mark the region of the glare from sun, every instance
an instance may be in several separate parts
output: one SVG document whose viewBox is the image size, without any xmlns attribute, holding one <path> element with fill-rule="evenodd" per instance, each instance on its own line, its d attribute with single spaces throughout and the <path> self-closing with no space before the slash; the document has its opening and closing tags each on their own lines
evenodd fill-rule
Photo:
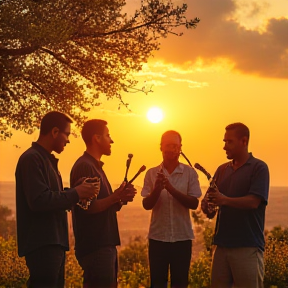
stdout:
<svg viewBox="0 0 288 288">
<path fill-rule="evenodd" d="M 149 109 L 147 113 L 147 118 L 150 122 L 154 123 L 158 123 L 163 120 L 163 113 L 161 109 L 157 107 L 153 107 Z"/>
</svg>

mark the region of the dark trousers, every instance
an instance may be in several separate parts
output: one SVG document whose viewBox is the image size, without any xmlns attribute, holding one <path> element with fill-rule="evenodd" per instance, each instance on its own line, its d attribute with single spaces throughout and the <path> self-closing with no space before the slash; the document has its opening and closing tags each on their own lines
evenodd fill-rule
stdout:
<svg viewBox="0 0 288 288">
<path fill-rule="evenodd" d="M 37 249 L 25 256 L 26 264 L 29 270 L 30 276 L 27 283 L 28 288 L 64 288 L 65 260 L 65 252 L 64 248 L 59 245 L 47 245 Z"/>
<path fill-rule="evenodd" d="M 173 242 L 165 242 L 149 239 L 149 263 L 150 267 L 151 287 L 156 288 L 161 288 L 167 287 L 168 281 L 168 272 L 170 267 L 171 287 L 176 288 L 188 287 L 188 275 L 190 266 L 192 247 L 192 240 Z"/>
<path fill-rule="evenodd" d="M 83 275 L 84 280 L 83 281 L 83 288 L 112 288 L 117 287 L 118 260 L 117 255 L 117 250 L 115 246 L 108 246 L 106 247 L 102 247 L 79 259 L 78 261 L 84 272 Z"/>
</svg>

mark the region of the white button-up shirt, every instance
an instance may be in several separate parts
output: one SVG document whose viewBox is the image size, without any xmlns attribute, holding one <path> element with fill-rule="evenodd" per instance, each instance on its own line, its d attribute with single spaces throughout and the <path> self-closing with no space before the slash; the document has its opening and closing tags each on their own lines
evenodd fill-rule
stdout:
<svg viewBox="0 0 288 288">
<path fill-rule="evenodd" d="M 173 242 L 194 239 L 194 234 L 193 232 L 189 209 L 185 207 L 177 200 L 165 189 L 163 189 L 156 204 L 155 205 L 152 210 L 151 218 L 148 237 L 150 239 L 166 242 Z M 144 181 L 144 185 L 141 192 L 142 197 L 147 197 L 152 191 L 156 180 L 157 174 L 162 168 L 165 175 L 169 180 L 172 186 L 180 192 L 184 194 L 198 198 L 202 195 L 197 172 L 191 167 L 182 163 L 181 162 L 171 174 L 169 174 L 162 164 L 156 167 L 149 169 L 146 173 Z"/>
</svg>

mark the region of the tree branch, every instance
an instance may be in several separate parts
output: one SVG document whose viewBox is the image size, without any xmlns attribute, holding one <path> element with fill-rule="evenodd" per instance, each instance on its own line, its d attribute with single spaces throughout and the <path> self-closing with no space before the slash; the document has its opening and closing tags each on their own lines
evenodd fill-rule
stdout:
<svg viewBox="0 0 288 288">
<path fill-rule="evenodd" d="M 18 56 L 27 55 L 32 53 L 36 51 L 40 47 L 37 45 L 35 46 L 26 47 L 18 48 L 0 48 L 0 56 Z"/>
</svg>

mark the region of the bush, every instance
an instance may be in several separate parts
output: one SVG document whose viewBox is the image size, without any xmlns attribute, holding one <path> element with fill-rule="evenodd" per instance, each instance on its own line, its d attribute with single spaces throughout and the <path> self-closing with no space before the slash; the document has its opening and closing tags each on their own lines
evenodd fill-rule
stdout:
<svg viewBox="0 0 288 288">
<path fill-rule="evenodd" d="M 9 219 L 10 213 L 6 208 L 1 206 L 0 209 L 0 225 L 2 236 L 0 236 L 0 287 L 10 288 L 23 287 L 29 277 L 29 273 L 24 258 L 18 258 L 15 231 L 15 220 Z M 264 255 L 265 271 L 264 281 L 265 287 L 285 288 L 288 287 L 288 228 L 284 228 L 277 226 L 270 231 L 265 231 L 266 243 L 266 247 Z M 128 288 L 149 287 L 150 283 L 147 240 L 138 235 L 124 248 L 119 251 L 119 287 Z M 211 245 L 215 221 L 207 221 L 200 212 L 192 215 L 201 234 L 198 235 L 203 242 L 203 250 L 195 260 L 193 259 L 189 273 L 189 288 L 205 288 L 210 286 L 211 252 Z M 82 276 L 83 272 L 75 257 L 74 249 L 72 248 L 66 253 L 65 278 L 65 287 L 74 288 L 82 287 Z"/>
<path fill-rule="evenodd" d="M 68 288 L 82 288 L 83 286 L 83 276 L 82 278 L 83 271 L 79 264 L 78 263 L 77 258 L 76 260 L 74 249 L 70 248 L 70 249 L 66 254 L 65 273 L 65 287 Z"/>
<path fill-rule="evenodd" d="M 139 287 L 149 287 L 150 280 L 149 278 L 148 255 L 148 250 L 147 241 L 142 238 L 139 236 L 132 239 L 126 248 L 119 252 L 119 283 L 120 287 L 138 288 Z"/>
<path fill-rule="evenodd" d="M 283 288 L 288 287 L 288 242 L 287 233 L 288 229 L 283 229 L 279 226 L 276 226 L 270 231 L 266 237 L 266 246 L 264 256 L 265 270 L 265 274 L 264 281 L 265 287 L 270 287 L 273 285 L 279 288 Z"/>
<path fill-rule="evenodd" d="M 16 242 L 14 237 L 10 236 L 7 240 L 0 236 L 0 260 L 1 258 L 0 265 L 0 287 L 10 288 L 15 287 L 20 287 L 25 284 L 27 280 L 29 275 L 24 258 L 18 258 L 17 251 Z"/>
<path fill-rule="evenodd" d="M 193 288 L 203 288 L 210 287 L 210 278 L 211 258 L 211 253 L 208 251 L 203 251 L 205 252 L 201 252 L 196 260 L 192 262 L 191 267 L 189 273 L 189 279 L 190 287 Z"/>
</svg>

